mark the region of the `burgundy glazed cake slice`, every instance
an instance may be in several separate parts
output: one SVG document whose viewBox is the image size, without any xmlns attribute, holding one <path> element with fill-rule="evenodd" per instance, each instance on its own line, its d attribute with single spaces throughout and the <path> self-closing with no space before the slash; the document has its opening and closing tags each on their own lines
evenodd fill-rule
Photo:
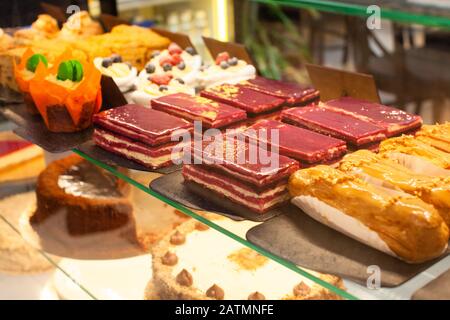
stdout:
<svg viewBox="0 0 450 320">
<path fill-rule="evenodd" d="M 286 104 L 290 106 L 296 106 L 305 105 L 313 102 L 318 101 L 320 95 L 319 91 L 312 87 L 299 84 L 269 79 L 262 77 L 256 77 L 256 78 L 245 81 L 241 83 L 241 84 L 254 90 L 260 92 L 284 99 Z"/>
<path fill-rule="evenodd" d="M 277 97 L 253 90 L 243 85 L 238 84 L 234 85 L 230 84 L 225 84 L 203 90 L 200 94 L 202 96 L 216 101 L 225 103 L 238 108 L 242 109 L 251 114 L 258 114 L 270 111 L 280 107 L 284 104 L 285 100 Z"/>
<path fill-rule="evenodd" d="M 252 161 L 251 152 L 258 154 L 265 151 L 260 151 L 256 146 L 238 142 L 234 139 L 225 141 L 222 149 L 223 153 L 216 153 L 207 149 L 208 143 L 204 142 L 201 150 L 195 147 L 193 151 L 194 159 L 203 159 L 202 164 L 184 165 L 182 173 L 186 181 L 193 182 L 257 213 L 263 213 L 286 202 L 289 198 L 287 190 L 287 182 L 290 175 L 300 167 L 296 161 L 286 157 L 277 155 L 277 163 L 267 164 L 256 158 Z M 274 155 L 267 151 L 269 157 Z"/>
<path fill-rule="evenodd" d="M 246 113 L 242 110 L 223 103 L 217 102 L 203 97 L 193 96 L 183 93 L 174 93 L 176 94 L 167 95 L 151 101 L 152 108 L 158 110 L 192 121 L 197 120 L 202 121 L 203 125 L 208 128 L 221 128 L 240 121 L 246 119 Z"/>
<path fill-rule="evenodd" d="M 255 139 L 260 143 L 264 143 L 270 146 L 278 146 L 280 154 L 303 162 L 310 163 L 329 162 L 339 158 L 346 153 L 347 149 L 345 141 L 324 135 L 305 129 L 277 121 L 271 120 L 261 120 L 242 133 L 248 137 Z M 271 130 L 277 130 L 278 136 L 278 141 L 276 142 L 271 139 Z"/>
<path fill-rule="evenodd" d="M 308 107 L 296 107 L 284 110 L 282 113 L 282 121 L 290 123 L 343 140 L 355 146 L 361 146 L 386 139 L 386 129 L 380 126 L 367 121 L 361 120 L 349 115 L 318 106 L 312 106 Z"/>
<path fill-rule="evenodd" d="M 93 138 L 96 145 L 106 150 L 117 154 L 150 168 L 154 169 L 170 165 L 176 159 L 181 158 L 181 152 L 172 155 L 172 148 L 178 144 L 171 141 L 171 135 L 179 130 L 187 130 L 192 133 L 193 128 L 192 124 L 184 120 L 165 113 L 138 105 L 126 105 L 118 108 L 108 110 L 96 115 L 94 119 L 95 127 Z"/>
<path fill-rule="evenodd" d="M 359 119 L 371 122 L 377 125 L 384 127 L 387 131 L 387 136 L 389 137 L 410 131 L 419 128 L 422 124 L 422 119 L 420 116 L 408 113 L 399 109 L 383 105 L 349 97 L 344 97 L 337 99 L 321 104 L 321 106 L 339 112 L 341 112 Z"/>
</svg>

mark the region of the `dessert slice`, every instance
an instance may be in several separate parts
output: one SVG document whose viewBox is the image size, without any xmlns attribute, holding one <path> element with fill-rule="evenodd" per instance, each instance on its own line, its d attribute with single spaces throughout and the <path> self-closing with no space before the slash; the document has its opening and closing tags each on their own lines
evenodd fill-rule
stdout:
<svg viewBox="0 0 450 320">
<path fill-rule="evenodd" d="M 259 76 L 240 83 L 256 91 L 260 92 L 284 99 L 286 104 L 289 106 L 300 106 L 316 102 L 318 102 L 320 94 L 319 91 L 312 87 L 299 84 L 286 82 L 264 78 Z"/>
<path fill-rule="evenodd" d="M 360 146 L 380 141 L 386 138 L 385 134 L 386 130 L 380 126 L 366 121 L 355 118 L 349 115 L 324 108 L 320 106 L 300 107 L 283 110 L 282 115 L 282 120 L 289 123 L 296 125 L 343 140 L 355 146 Z"/>
<path fill-rule="evenodd" d="M 183 165 L 183 173 L 184 179 L 189 182 L 193 182 L 218 194 L 257 213 L 263 213 L 286 202 L 289 198 L 287 191 L 287 181 L 290 174 L 298 169 L 298 163 L 294 160 L 267 152 L 267 156 L 274 161 L 266 163 L 259 158 L 260 154 L 266 152 L 253 145 L 233 139 L 227 139 L 219 149 L 208 146 L 208 142 L 203 142 L 202 151 L 194 146 L 193 151 L 193 163 L 202 163 L 191 165 Z"/>
<path fill-rule="evenodd" d="M 289 183 L 289 191 L 293 197 L 292 202 L 313 218 L 322 223 L 374 248 L 411 263 L 418 263 L 430 260 L 439 256 L 446 251 L 449 235 L 449 230 L 442 218 L 433 206 L 412 195 L 373 184 L 368 183 L 357 177 L 323 165 L 297 171 L 291 177 Z"/>
<path fill-rule="evenodd" d="M 182 224 L 153 248 L 153 277 L 146 293 L 146 299 L 170 299 L 229 300 L 292 300 L 337 299 L 341 297 L 311 280 L 301 275 L 280 265 L 274 261 L 196 221 L 192 220 Z M 310 274 L 339 288 L 344 289 L 343 280 L 333 275 L 322 274 L 308 270 Z M 236 223 L 228 219 L 219 219 L 215 216 L 213 222 L 228 230 L 236 230 Z M 243 226 L 239 226 L 239 231 L 244 232 Z"/>
<path fill-rule="evenodd" d="M 197 96 L 193 96 L 183 93 L 179 93 L 175 94 L 167 95 L 151 101 L 152 108 L 158 110 L 192 121 L 197 120 L 201 121 L 207 128 L 220 128 L 240 121 L 246 119 L 246 115 L 245 111 L 238 109 L 226 104 L 213 101 L 209 99 Z"/>
<path fill-rule="evenodd" d="M 38 157 L 42 157 L 42 149 L 35 145 L 27 141 L 16 139 L 0 139 L 0 171 L 7 169 L 11 166 L 20 164 Z"/>
<path fill-rule="evenodd" d="M 431 162 L 441 168 L 446 169 L 450 169 L 450 153 L 442 151 L 411 136 L 402 135 L 401 137 L 391 138 L 384 141 L 380 144 L 380 153 L 400 153 L 409 155 L 419 157 Z"/>
<path fill-rule="evenodd" d="M 111 152 L 116 153 L 150 168 L 154 169 L 169 165 L 174 161 L 182 157 L 181 151 L 176 154 L 172 154 L 172 148 L 178 144 L 171 141 L 171 135 L 184 130 L 192 132 L 193 128 L 192 124 L 184 120 L 165 113 L 138 105 L 126 105 L 124 106 L 112 109 L 102 112 L 95 116 L 94 121 L 96 126 L 93 137 L 96 144 L 100 147 Z"/>
<path fill-rule="evenodd" d="M 284 99 L 280 98 L 253 90 L 245 86 L 238 84 L 234 85 L 230 84 L 224 84 L 204 90 L 200 93 L 202 96 L 216 101 L 225 103 L 244 110 L 251 114 L 259 114 L 265 112 L 272 111 L 277 108 L 281 107 L 284 103 Z"/>
<path fill-rule="evenodd" d="M 416 134 L 417 139 L 433 147 L 448 153 L 450 153 L 450 122 L 446 122 L 445 124 L 429 125 L 424 125 Z"/>
<path fill-rule="evenodd" d="M 398 188 L 407 193 L 418 196 L 424 201 L 433 205 L 437 210 L 449 227 L 450 225 L 450 177 L 436 177 L 422 174 L 418 174 L 408 169 L 394 161 L 366 150 L 360 150 L 346 156 L 339 164 L 339 169 L 348 172 L 356 174 L 368 181 L 376 183 L 394 188 Z"/>
<path fill-rule="evenodd" d="M 422 125 L 422 118 L 417 115 L 411 114 L 396 108 L 385 106 L 380 104 L 357 99 L 349 97 L 344 97 L 332 100 L 320 105 L 323 107 L 334 111 L 341 112 L 359 119 L 370 122 L 383 127 L 386 129 L 386 135 L 389 137 L 417 129 Z"/>
<path fill-rule="evenodd" d="M 258 141 L 258 145 L 262 147 L 261 142 L 266 145 L 271 146 L 278 146 L 280 154 L 304 162 L 309 163 L 328 162 L 336 160 L 346 153 L 347 148 L 345 141 L 327 136 L 308 130 L 273 120 L 261 120 L 244 131 L 243 135 Z M 272 132 L 277 133 L 278 137 L 276 142 L 271 139 Z"/>
</svg>

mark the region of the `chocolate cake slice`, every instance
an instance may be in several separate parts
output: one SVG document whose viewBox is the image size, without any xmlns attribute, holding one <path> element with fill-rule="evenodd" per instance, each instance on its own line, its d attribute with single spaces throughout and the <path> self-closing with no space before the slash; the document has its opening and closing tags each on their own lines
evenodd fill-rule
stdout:
<svg viewBox="0 0 450 320">
<path fill-rule="evenodd" d="M 254 79 L 250 79 L 241 83 L 243 85 L 253 90 L 277 97 L 285 100 L 286 105 L 291 106 L 300 106 L 309 104 L 314 102 L 318 102 L 320 94 L 318 90 L 310 86 L 270 79 L 262 77 L 255 77 Z"/>
<path fill-rule="evenodd" d="M 364 120 L 359 119 L 349 115 L 319 106 L 300 107 L 296 107 L 284 110 L 282 111 L 282 120 L 289 123 L 340 139 L 344 140 L 353 145 L 358 147 L 380 141 L 386 139 L 386 129 L 383 127 Z"/>
<path fill-rule="evenodd" d="M 290 174 L 299 168 L 298 163 L 292 159 L 260 149 L 254 145 L 234 139 L 227 139 L 223 144 L 222 153 L 209 147 L 207 142 L 203 142 L 201 150 L 197 147 L 193 147 L 193 165 L 184 165 L 182 172 L 185 180 L 198 184 L 234 202 L 244 206 L 258 213 L 263 213 L 286 202 L 289 198 L 287 191 L 287 182 Z M 264 153 L 272 159 L 272 163 L 266 162 L 257 156 Z"/>
<path fill-rule="evenodd" d="M 285 103 L 285 99 L 277 97 L 256 91 L 244 85 L 238 84 L 235 85 L 231 84 L 225 84 L 203 90 L 200 95 L 209 99 L 228 104 L 235 107 L 242 109 L 251 114 L 258 114 L 274 110 L 280 107 Z"/>
<path fill-rule="evenodd" d="M 261 120 L 243 132 L 244 135 L 250 138 L 261 147 L 261 142 L 268 147 L 278 146 L 280 154 L 309 164 L 316 163 L 326 163 L 338 159 L 346 153 L 347 149 L 345 141 L 314 132 L 309 130 L 273 120 Z M 272 140 L 272 133 L 278 134 L 278 141 Z"/>
<path fill-rule="evenodd" d="M 65 214 L 68 234 L 76 236 L 117 229 L 131 222 L 134 223 L 132 203 L 126 198 L 130 188 L 125 182 L 76 155 L 71 156 L 52 162 L 39 176 L 36 188 L 37 208 L 30 220 L 32 224 L 38 224 L 43 222 L 51 216 L 58 214 Z"/>
<path fill-rule="evenodd" d="M 151 103 L 153 109 L 158 110 L 192 121 L 197 120 L 202 121 L 203 125 L 208 128 L 221 128 L 240 121 L 246 119 L 246 113 L 242 110 L 231 106 L 227 104 L 214 101 L 203 97 L 193 96 L 183 93 L 177 93 L 168 95 L 152 100 Z"/>
<path fill-rule="evenodd" d="M 187 121 L 162 112 L 138 105 L 126 105 L 105 111 L 95 116 L 94 121 L 96 126 L 94 131 L 93 138 L 96 145 L 110 152 L 115 153 L 152 169 L 160 168 L 171 164 L 182 156 L 181 152 L 172 155 L 172 152 L 177 143 L 171 141 L 172 134 L 182 131 L 191 133 L 194 126 Z"/>
<path fill-rule="evenodd" d="M 375 103 L 357 99 L 350 97 L 340 97 L 342 98 L 332 100 L 320 105 L 323 107 L 337 112 L 341 112 L 359 119 L 370 122 L 383 127 L 386 129 L 386 135 L 389 137 L 404 133 L 419 128 L 422 124 L 422 118 L 417 115 L 411 114 L 399 109 Z"/>
</svg>

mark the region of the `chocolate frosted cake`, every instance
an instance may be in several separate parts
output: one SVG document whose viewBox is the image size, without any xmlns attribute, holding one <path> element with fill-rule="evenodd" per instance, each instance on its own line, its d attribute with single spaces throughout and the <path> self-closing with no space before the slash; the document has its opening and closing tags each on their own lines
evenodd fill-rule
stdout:
<svg viewBox="0 0 450 320">
<path fill-rule="evenodd" d="M 133 221 L 132 214 L 133 210 L 132 205 L 127 197 L 129 191 L 126 183 L 107 172 L 99 168 L 76 155 L 72 155 L 63 159 L 53 162 L 39 176 L 36 187 L 37 207 L 31 218 L 31 224 L 39 224 L 51 216 L 65 213 L 68 233 L 74 236 L 107 231 L 117 229 Z"/>
<path fill-rule="evenodd" d="M 148 284 L 145 295 L 146 299 L 219 300 L 263 300 L 294 299 L 298 300 L 311 299 L 339 299 L 339 296 L 308 279 L 259 254 L 255 251 L 196 221 L 192 220 L 183 224 L 166 237 L 152 250 L 153 256 L 153 278 Z M 338 287 L 343 288 L 342 280 L 338 277 L 309 271 L 313 275 Z M 236 226 L 235 222 L 222 218 L 219 224 L 229 230 Z"/>
</svg>

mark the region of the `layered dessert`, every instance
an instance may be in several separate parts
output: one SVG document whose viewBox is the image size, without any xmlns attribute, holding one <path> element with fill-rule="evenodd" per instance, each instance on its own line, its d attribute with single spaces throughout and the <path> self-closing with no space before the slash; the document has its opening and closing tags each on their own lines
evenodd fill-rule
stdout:
<svg viewBox="0 0 450 320">
<path fill-rule="evenodd" d="M 56 132 L 72 132 L 79 131 L 88 127 L 91 125 L 94 114 L 100 110 L 102 102 L 101 88 L 100 86 L 101 74 L 92 63 L 88 63 L 82 60 L 73 59 L 70 53 L 67 52 L 57 59 L 52 67 L 47 69 L 43 63 L 39 64 L 36 70 L 36 75 L 30 82 L 30 94 L 49 131 Z"/>
<path fill-rule="evenodd" d="M 194 183 L 253 211 L 262 214 L 286 202 L 289 198 L 287 191 L 287 182 L 289 175 L 298 168 L 298 163 L 294 160 L 274 153 L 262 151 L 256 146 L 234 139 L 227 139 L 217 148 L 212 148 L 209 142 L 204 141 L 201 150 L 195 144 L 191 153 L 193 158 L 192 163 L 202 163 L 200 164 L 184 164 L 182 173 L 186 182 Z M 259 157 L 265 152 L 268 158 L 272 160 L 272 163 L 266 163 Z"/>
<path fill-rule="evenodd" d="M 154 247 L 152 251 L 153 257 L 153 278 L 147 287 L 145 299 L 232 300 L 278 300 L 285 299 L 302 300 L 325 299 L 340 299 L 340 296 L 326 289 L 313 281 L 290 270 L 225 236 L 195 221 L 190 221 L 181 225 Z M 307 270 L 310 274 L 340 289 L 344 288 L 342 280 L 335 276 L 323 274 Z M 218 222 L 227 229 L 232 228 L 236 224 L 227 220 Z"/>
<path fill-rule="evenodd" d="M 228 52 L 221 52 L 215 59 L 214 64 L 205 66 L 201 68 L 198 78 L 198 85 L 204 88 L 207 88 L 226 83 L 233 84 L 239 83 L 239 82 L 254 78 L 256 74 L 256 70 L 254 66 L 249 64 L 246 62 L 235 57 L 231 57 Z"/>
<path fill-rule="evenodd" d="M 127 197 L 129 186 L 123 181 L 76 155 L 71 156 L 52 162 L 39 176 L 36 187 L 37 207 L 31 218 L 31 223 L 36 225 L 42 223 L 53 215 L 64 214 L 68 233 L 74 236 L 78 236 L 117 229 L 130 224 L 134 226 L 133 209 L 131 204 Z"/>
<path fill-rule="evenodd" d="M 356 174 L 366 180 L 400 189 L 405 192 L 419 197 L 424 201 L 433 205 L 442 217 L 449 227 L 450 225 L 450 177 L 441 177 L 415 173 L 411 170 L 393 160 L 374 153 L 367 150 L 360 150 L 346 156 L 339 164 L 339 169 L 348 172 Z"/>
<path fill-rule="evenodd" d="M 431 205 L 413 195 L 377 184 L 368 182 L 354 175 L 340 171 L 329 166 L 320 165 L 311 168 L 299 170 L 292 175 L 289 181 L 289 190 L 293 198 L 292 202 L 314 219 L 367 245 L 410 263 L 419 263 L 433 259 L 441 255 L 446 251 L 449 238 L 449 230 L 438 211 Z"/>
<path fill-rule="evenodd" d="M 426 161 L 430 162 L 439 167 L 445 169 L 450 169 L 450 153 L 448 153 L 432 146 L 414 137 L 410 136 L 402 135 L 404 136 L 393 138 L 387 139 L 380 144 L 380 153 L 395 154 L 404 154 L 424 159 Z"/>
<path fill-rule="evenodd" d="M 321 104 L 322 107 L 335 111 L 344 113 L 353 117 L 376 124 L 385 128 L 387 137 L 391 137 L 403 133 L 409 132 L 420 127 L 422 124 L 422 118 L 417 115 L 411 114 L 396 108 L 385 106 L 380 104 L 357 99 L 350 97 L 343 97 Z"/>
<path fill-rule="evenodd" d="M 271 111 L 281 107 L 284 103 L 284 99 L 253 90 L 245 86 L 238 84 L 235 85 L 231 84 L 224 84 L 203 90 L 200 94 L 203 97 L 220 102 L 242 109 L 251 114 L 259 114 Z"/>
<path fill-rule="evenodd" d="M 155 74 L 161 74 L 168 73 L 175 79 L 180 79 L 185 84 L 193 88 L 197 85 L 199 71 L 202 65 L 202 58 L 196 51 L 194 48 L 190 47 L 183 49 L 175 43 L 172 42 L 166 50 L 153 52 L 151 59 L 145 66 L 145 67 L 139 74 L 139 79 L 146 79 Z"/>
<path fill-rule="evenodd" d="M 253 79 L 250 79 L 240 83 L 256 91 L 260 92 L 284 99 L 287 106 L 302 106 L 318 102 L 320 94 L 318 90 L 310 86 L 269 79 L 258 76 Z"/>
<path fill-rule="evenodd" d="M 160 111 L 155 110 L 139 105 L 127 105 L 104 111 L 96 115 L 94 119 L 95 129 L 93 137 L 96 145 L 108 151 L 115 153 L 152 169 L 168 166 L 181 157 L 181 150 L 176 153 L 171 152 L 173 148 L 178 145 L 178 142 L 172 142 L 171 137 L 178 132 L 192 132 L 194 126 L 187 121 Z"/>
<path fill-rule="evenodd" d="M 118 87 L 123 94 L 133 89 L 136 80 L 137 74 L 137 69 L 130 64 L 123 61 L 121 56 L 117 54 L 114 54 L 109 57 L 98 57 L 93 60 L 94 64 L 99 71 L 104 75 L 111 77 Z"/>
<path fill-rule="evenodd" d="M 18 86 L 21 92 L 28 111 L 32 114 L 39 114 L 32 97 L 30 93 L 30 81 L 35 77 L 35 73 L 37 68 L 39 64 L 43 64 L 45 68 L 48 68 L 48 62 L 47 57 L 41 54 L 35 53 L 30 49 L 27 49 L 21 59 L 21 62 L 17 65 L 15 65 L 15 78 Z"/>
<path fill-rule="evenodd" d="M 421 141 L 435 148 L 445 152 L 450 153 L 450 122 L 447 122 L 443 124 L 429 125 L 424 125 L 416 134 L 416 138 Z"/>
<path fill-rule="evenodd" d="M 352 145 L 357 147 L 378 142 L 386 138 L 385 132 L 385 128 L 367 121 L 358 119 L 349 115 L 324 108 L 320 106 L 310 106 L 301 108 L 297 107 L 288 109 L 282 111 L 282 120 L 289 123 L 340 139 L 344 140 Z"/>
<path fill-rule="evenodd" d="M 137 79 L 136 90 L 130 94 L 130 98 L 134 103 L 139 104 L 146 106 L 150 106 L 151 100 L 167 95 L 177 93 L 184 93 L 190 95 L 195 95 L 195 89 L 192 87 L 185 84 L 183 80 L 178 78 L 174 78 L 170 73 L 166 73 L 162 74 L 154 74 L 145 79 L 140 77 Z"/>
<path fill-rule="evenodd" d="M 196 120 L 201 121 L 204 126 L 208 128 L 221 128 L 240 121 L 246 119 L 246 115 L 245 111 L 233 107 L 229 105 L 211 100 L 203 97 L 193 96 L 183 93 L 179 93 L 175 94 L 167 95 L 151 101 L 152 108 L 158 110 L 192 121 Z"/>
<path fill-rule="evenodd" d="M 320 163 L 328 163 L 336 161 L 346 153 L 347 149 L 345 141 L 327 136 L 308 130 L 277 121 L 273 120 L 261 120 L 243 132 L 244 135 L 250 138 L 261 146 L 261 142 L 269 148 L 276 146 L 280 154 L 297 160 L 303 163 L 309 164 Z M 276 142 L 272 138 L 272 133 L 276 134 Z"/>
</svg>

